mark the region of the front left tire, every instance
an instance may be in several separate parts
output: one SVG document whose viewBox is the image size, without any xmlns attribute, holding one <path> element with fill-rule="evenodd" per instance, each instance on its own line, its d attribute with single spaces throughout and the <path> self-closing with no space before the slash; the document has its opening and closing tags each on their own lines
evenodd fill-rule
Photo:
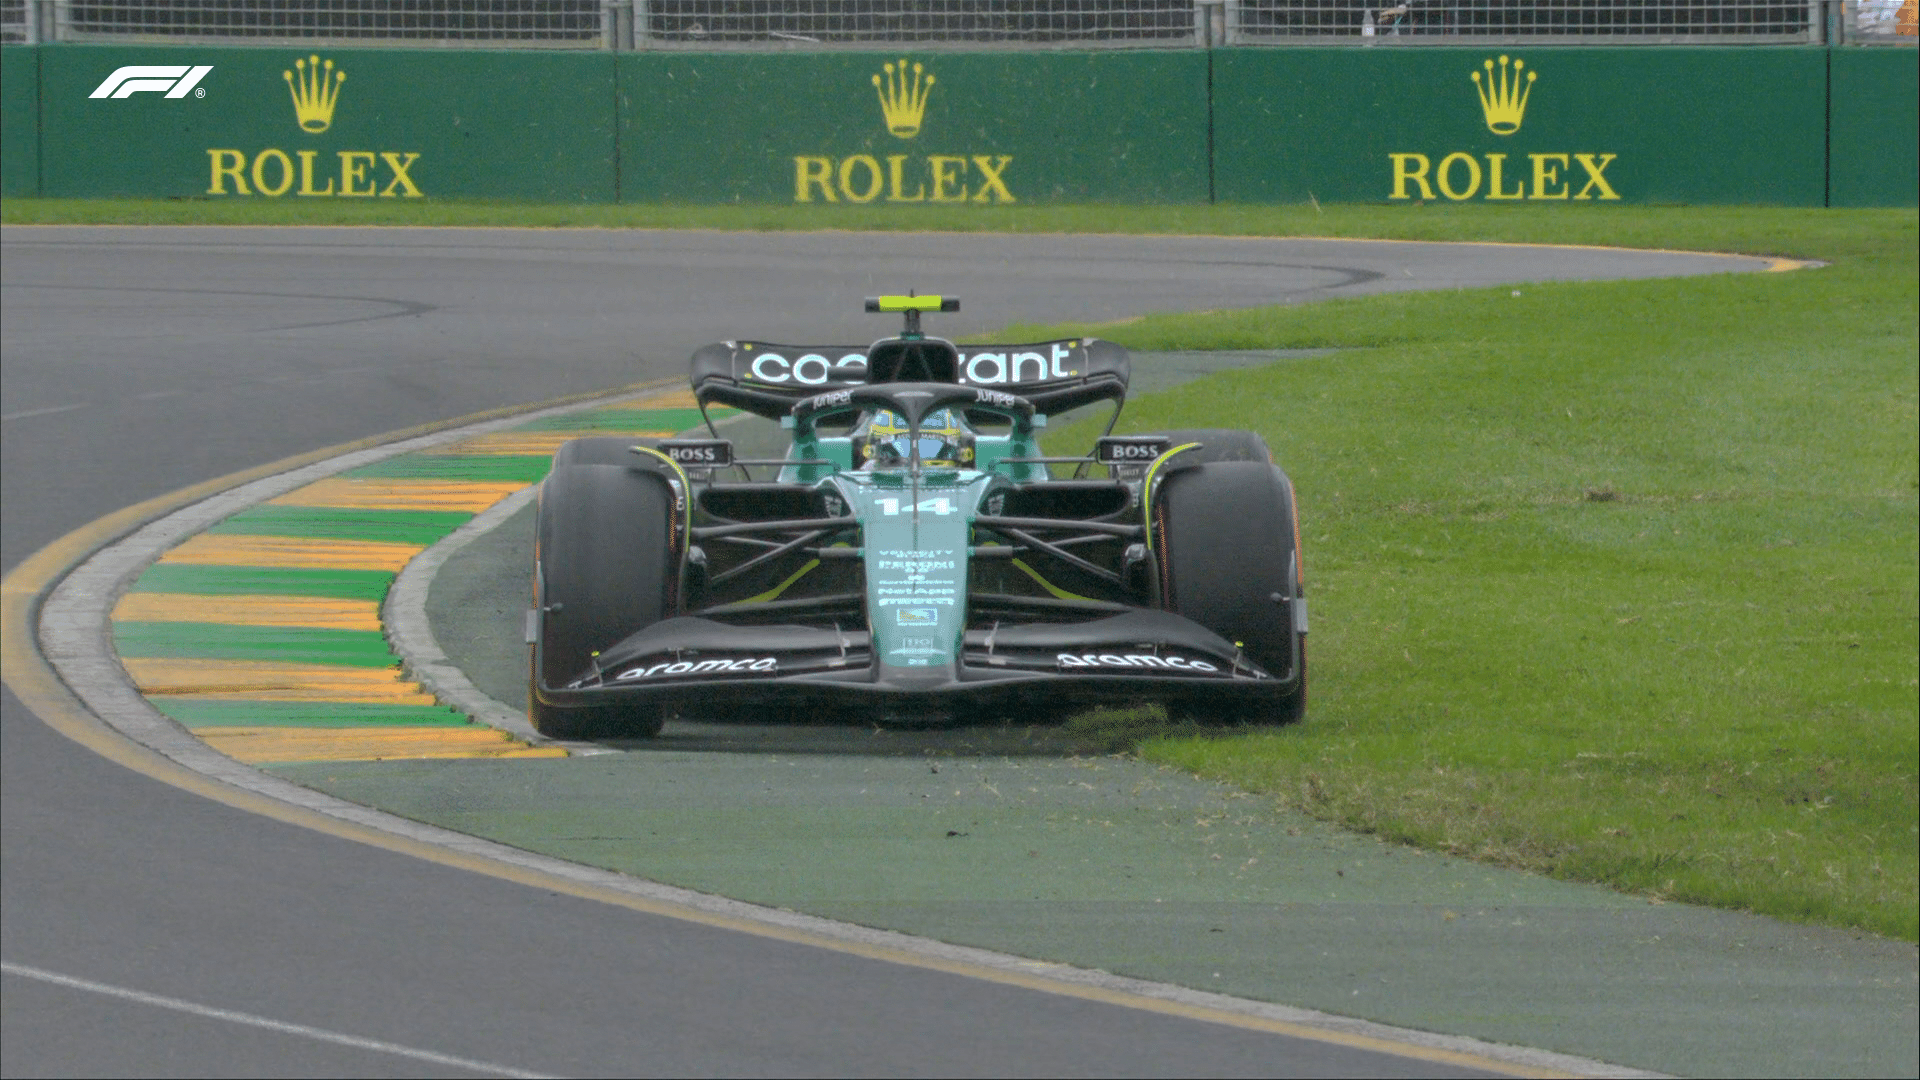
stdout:
<svg viewBox="0 0 1920 1080">
<path fill-rule="evenodd" d="M 612 464 L 565 464 L 552 470 L 542 486 L 539 503 L 534 586 L 536 607 L 540 610 L 538 644 L 530 647 L 529 714 L 535 729 L 550 737 L 568 739 L 653 736 L 664 726 L 663 714 L 627 707 L 560 707 L 542 700 L 540 687 L 558 689 L 590 672 L 598 651 L 667 616 L 678 567 L 673 545 L 674 495 L 661 476 Z"/>
</svg>

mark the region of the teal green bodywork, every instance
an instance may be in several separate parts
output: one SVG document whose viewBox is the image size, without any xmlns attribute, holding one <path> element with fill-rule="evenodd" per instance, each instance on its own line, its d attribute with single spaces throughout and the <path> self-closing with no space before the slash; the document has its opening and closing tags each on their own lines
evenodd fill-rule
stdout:
<svg viewBox="0 0 1920 1080">
<path fill-rule="evenodd" d="M 867 603 L 874 652 L 884 667 L 923 669 L 931 682 L 954 682 L 967 609 L 968 548 L 978 508 L 993 485 L 1007 485 L 1005 478 L 972 470 L 925 470 L 916 480 L 904 472 L 847 472 L 830 480 L 848 501 L 856 519 L 863 524 Z"/>
<path fill-rule="evenodd" d="M 790 464 L 781 469 L 780 482 L 828 486 L 846 501 L 850 519 L 862 525 L 866 597 L 873 651 L 883 666 L 900 670 L 889 681 L 923 671 L 930 685 L 956 680 L 968 606 L 968 570 L 974 523 L 992 492 L 1047 477 L 1044 464 L 1006 460 L 1040 456 L 1035 429 L 1045 426 L 1046 416 L 1036 414 L 1029 423 L 1017 420 L 1006 435 L 975 435 L 975 469 L 924 468 L 916 475 L 905 469 L 856 470 L 851 438 L 819 436 L 811 421 L 782 420 L 795 434 L 787 460 L 825 464 Z"/>
</svg>

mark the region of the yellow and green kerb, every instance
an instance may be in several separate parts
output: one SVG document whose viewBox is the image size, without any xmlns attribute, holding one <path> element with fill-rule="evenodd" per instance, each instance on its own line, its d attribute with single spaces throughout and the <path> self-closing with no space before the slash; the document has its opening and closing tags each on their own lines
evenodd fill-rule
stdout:
<svg viewBox="0 0 1920 1080">
<path fill-rule="evenodd" d="M 404 671 L 385 638 L 380 611 L 388 590 L 405 564 L 475 516 L 543 478 L 560 443 L 582 436 L 668 437 L 702 422 L 688 392 L 641 397 L 606 408 L 538 420 L 509 431 L 482 435 L 337 474 L 238 513 L 168 551 L 141 575 L 112 612 L 115 647 L 135 685 L 153 705 L 220 751 L 245 763 L 404 758 L 514 758 L 566 756 L 562 748 L 530 745 L 440 704 Z"/>
</svg>

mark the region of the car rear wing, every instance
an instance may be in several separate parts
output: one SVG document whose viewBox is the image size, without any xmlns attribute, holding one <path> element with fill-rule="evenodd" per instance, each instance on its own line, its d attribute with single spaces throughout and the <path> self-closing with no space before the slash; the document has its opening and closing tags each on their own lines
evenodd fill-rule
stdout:
<svg viewBox="0 0 1920 1080">
<path fill-rule="evenodd" d="M 690 360 L 690 377 L 696 399 L 703 408 L 710 403 L 732 406 L 775 420 L 788 414 L 796 404 L 826 390 L 868 385 L 868 346 L 802 346 L 730 341 L 701 347 Z M 958 384 L 1000 390 L 1026 398 L 1039 413 L 1054 415 L 1103 400 L 1124 401 L 1132 366 L 1126 349 L 1111 342 L 1090 338 L 1075 338 L 1028 344 L 959 346 Z"/>
</svg>

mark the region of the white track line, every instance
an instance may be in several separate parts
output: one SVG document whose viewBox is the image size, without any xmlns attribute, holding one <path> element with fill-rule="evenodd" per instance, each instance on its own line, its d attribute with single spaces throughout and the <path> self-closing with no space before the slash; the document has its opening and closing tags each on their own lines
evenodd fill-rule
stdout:
<svg viewBox="0 0 1920 1080">
<path fill-rule="evenodd" d="M 87 403 L 80 403 L 67 405 L 28 409 L 0 415 L 0 422 L 6 422 L 35 417 L 53 415 L 69 412 L 89 407 Z"/>
<path fill-rule="evenodd" d="M 216 1007 L 60 974 L 25 965 L 0 961 L 0 971 L 8 974 L 142 1004 L 364 1050 L 408 1058 L 429 1064 L 456 1068 L 482 1074 L 533 1080 L 548 1080 L 550 1075 L 346 1034 Z"/>
</svg>

